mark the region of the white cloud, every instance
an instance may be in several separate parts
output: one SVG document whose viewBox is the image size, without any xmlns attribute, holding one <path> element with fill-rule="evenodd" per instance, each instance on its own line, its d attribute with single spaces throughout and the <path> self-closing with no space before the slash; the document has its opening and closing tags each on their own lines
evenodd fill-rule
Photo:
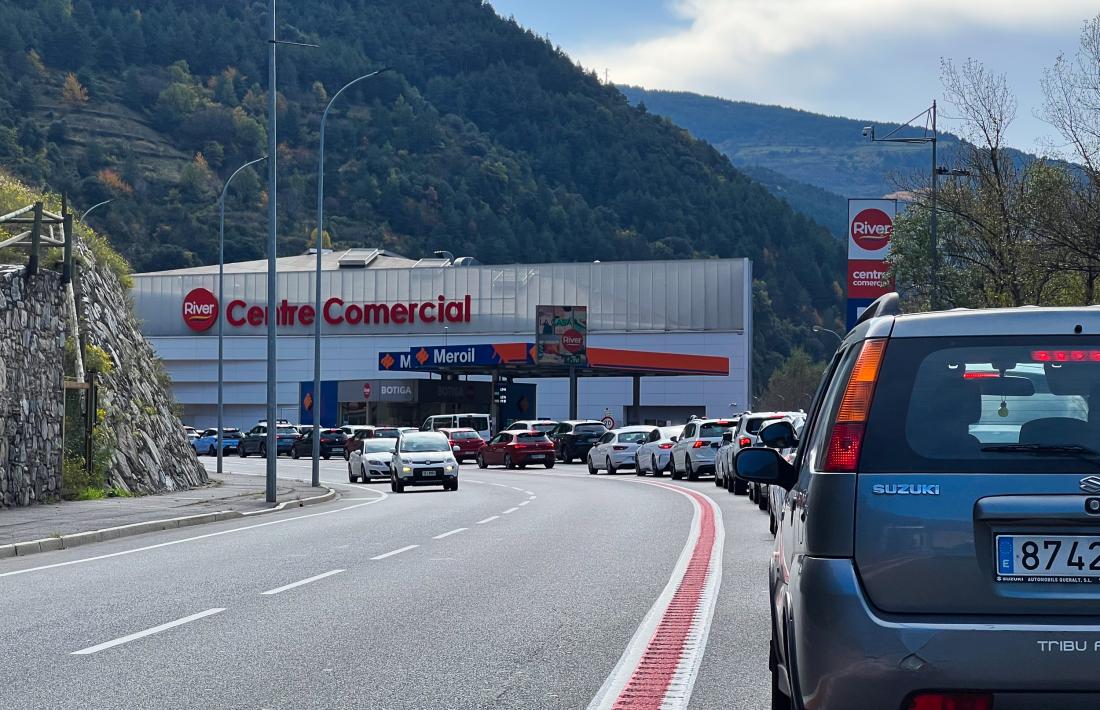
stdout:
<svg viewBox="0 0 1100 710">
<path fill-rule="evenodd" d="M 1064 49 L 1072 50 L 1080 24 L 1099 10 L 1094 0 L 838 0 L 674 0 L 668 8 L 685 22 L 667 32 L 642 41 L 617 45 L 602 41 L 599 47 L 573 48 L 581 64 L 596 69 L 609 68 L 613 81 L 655 88 L 689 90 L 748 100 L 782 103 L 810 109 L 875 117 L 883 115 L 857 99 L 846 102 L 841 97 L 856 76 L 884 86 L 884 92 L 902 100 L 905 93 L 889 83 L 915 80 L 922 95 L 937 93 L 939 56 L 982 58 L 1000 72 L 1012 69 L 996 64 L 1001 58 L 1013 63 L 1031 55 L 1038 66 L 1051 64 L 1055 56 L 1049 39 L 1056 36 Z"/>
</svg>

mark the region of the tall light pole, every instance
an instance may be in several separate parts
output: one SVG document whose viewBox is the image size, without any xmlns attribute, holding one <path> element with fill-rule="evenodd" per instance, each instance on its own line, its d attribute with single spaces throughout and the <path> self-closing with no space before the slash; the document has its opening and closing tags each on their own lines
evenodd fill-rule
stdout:
<svg viewBox="0 0 1100 710">
<path fill-rule="evenodd" d="M 276 53 L 277 41 L 276 0 L 268 0 L 268 17 L 270 24 L 268 106 L 268 226 L 267 253 L 268 260 L 267 281 L 267 356 L 266 473 L 265 500 L 269 503 L 276 503 L 277 443 L 277 353 L 276 349 L 277 325 L 277 238 L 277 112 Z"/>
<path fill-rule="evenodd" d="M 224 375 L 224 313 L 219 313 L 217 318 L 218 330 L 218 394 L 217 417 L 217 474 L 223 473 L 223 419 L 224 397 L 223 391 Z M 219 259 L 218 282 L 218 303 L 220 308 L 225 303 L 224 294 L 224 286 L 225 198 L 229 187 L 233 179 L 244 169 L 265 159 L 265 155 L 242 165 L 234 171 L 226 181 L 219 198 L 220 215 L 219 224 Z"/>
<path fill-rule="evenodd" d="M 930 262 L 930 305 L 932 310 L 937 310 L 939 301 L 938 294 L 938 253 L 937 230 L 938 226 L 937 193 L 938 162 L 937 153 L 938 136 L 937 125 L 937 103 L 934 99 L 931 106 L 905 123 L 900 125 L 882 138 L 876 138 L 874 125 L 863 128 L 863 135 L 873 142 L 884 142 L 918 144 L 931 144 L 930 240 L 929 252 Z M 926 117 L 925 132 L 920 136 L 896 136 L 899 132 L 921 117 Z"/>
<path fill-rule="evenodd" d="M 812 327 L 812 331 L 816 333 L 820 333 L 822 332 L 830 334 L 837 339 L 838 345 L 843 342 L 843 338 L 836 332 L 830 329 L 821 326 L 815 325 Z"/>
<path fill-rule="evenodd" d="M 78 221 L 84 224 L 86 216 L 96 209 L 105 205 L 113 201 L 112 199 L 109 199 L 98 203 L 85 210 L 80 217 Z"/>
<path fill-rule="evenodd" d="M 328 116 L 335 101 L 345 90 L 358 83 L 390 70 L 389 66 L 359 77 L 347 83 L 332 96 L 325 108 L 320 121 L 319 138 L 319 161 L 317 187 L 317 218 L 316 241 L 315 290 L 314 344 L 313 425 L 312 458 L 312 471 L 311 482 L 314 487 L 320 486 L 319 473 L 320 458 L 321 368 L 322 274 L 323 240 L 323 203 L 325 132 Z"/>
</svg>

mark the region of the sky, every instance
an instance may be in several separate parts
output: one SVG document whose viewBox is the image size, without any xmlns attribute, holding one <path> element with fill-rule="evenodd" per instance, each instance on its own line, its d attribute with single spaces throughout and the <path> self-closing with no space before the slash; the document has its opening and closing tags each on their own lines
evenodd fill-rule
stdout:
<svg viewBox="0 0 1100 710">
<path fill-rule="evenodd" d="M 1044 69 L 1052 65 L 1060 53 L 1075 53 L 1083 22 L 1100 12 L 1097 0 L 738 0 L 490 0 L 496 10 L 552 41 L 585 67 L 615 83 L 636 85 L 651 89 L 685 90 L 730 99 L 780 105 L 859 119 L 902 122 L 921 112 L 943 94 L 939 79 L 941 57 L 960 63 L 973 57 L 992 71 L 1005 74 L 1018 102 L 1017 115 L 1006 136 L 1012 146 L 1040 153 L 1053 142 L 1053 131 L 1035 115 L 1042 103 L 1040 81 Z M 952 107 L 940 105 L 941 126 L 952 131 Z"/>
</svg>

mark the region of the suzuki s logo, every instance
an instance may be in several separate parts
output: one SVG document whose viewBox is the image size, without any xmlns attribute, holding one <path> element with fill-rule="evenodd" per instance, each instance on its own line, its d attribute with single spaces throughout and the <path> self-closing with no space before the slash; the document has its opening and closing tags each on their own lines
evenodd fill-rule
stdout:
<svg viewBox="0 0 1100 710">
<path fill-rule="evenodd" d="M 218 317 L 218 302 L 214 294 L 208 289 L 199 287 L 190 291 L 183 299 L 182 312 L 183 320 L 190 329 L 199 332 L 205 331 L 212 327 Z"/>
<path fill-rule="evenodd" d="M 1100 476 L 1091 475 L 1081 479 L 1079 485 L 1080 490 L 1085 493 L 1092 494 L 1096 494 L 1100 493 Z"/>
<path fill-rule="evenodd" d="M 877 495 L 931 495 L 938 496 L 941 492 L 941 486 L 938 484 L 874 484 L 872 488 L 872 492 Z"/>
</svg>

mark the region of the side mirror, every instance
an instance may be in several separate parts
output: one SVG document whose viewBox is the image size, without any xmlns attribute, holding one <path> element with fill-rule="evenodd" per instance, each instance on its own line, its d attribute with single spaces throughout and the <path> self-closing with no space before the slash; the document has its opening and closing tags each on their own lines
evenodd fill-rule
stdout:
<svg viewBox="0 0 1100 710">
<path fill-rule="evenodd" d="M 798 443 L 797 435 L 791 422 L 785 420 L 781 420 L 769 424 L 761 429 L 759 433 L 759 440 L 761 445 L 774 449 L 783 449 L 794 448 Z"/>
<path fill-rule="evenodd" d="M 672 436 L 671 438 L 670 436 L 670 441 L 674 443 L 678 441 L 678 437 L 676 436 Z"/>
<path fill-rule="evenodd" d="M 737 477 L 750 482 L 764 484 L 775 485 L 790 491 L 797 479 L 797 470 L 781 456 L 774 448 L 746 448 L 740 450 L 736 455 L 734 462 Z"/>
<path fill-rule="evenodd" d="M 733 439 L 733 431 L 727 429 L 722 436 L 722 443 L 732 443 Z"/>
</svg>

